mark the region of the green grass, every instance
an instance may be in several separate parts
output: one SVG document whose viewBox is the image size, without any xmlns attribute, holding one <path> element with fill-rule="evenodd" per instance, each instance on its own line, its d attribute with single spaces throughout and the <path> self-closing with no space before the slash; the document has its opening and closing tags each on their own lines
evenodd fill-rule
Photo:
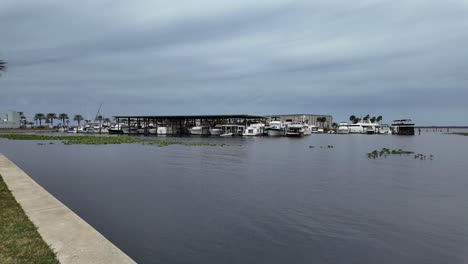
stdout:
<svg viewBox="0 0 468 264">
<path fill-rule="evenodd" d="M 156 145 L 162 147 L 172 145 L 195 146 L 225 146 L 225 144 L 220 145 L 207 142 L 201 142 L 187 141 L 168 139 L 144 139 L 135 137 L 123 136 L 62 136 L 42 135 L 20 134 L 5 134 L 0 136 L 0 138 L 4 138 L 12 140 L 25 140 L 48 141 L 54 140 L 61 141 L 66 145 L 74 145 L 78 144 L 87 145 L 95 145 L 118 144 L 141 143 L 147 145 Z M 43 143 L 38 143 L 38 145 L 46 145 Z M 47 144 L 53 144 L 51 141 Z"/>
<path fill-rule="evenodd" d="M 54 253 L 38 233 L 36 228 L 26 215 L 20 206 L 16 201 L 0 176 L 0 263 L 4 264 L 15 263 L 59 263 Z"/>
</svg>

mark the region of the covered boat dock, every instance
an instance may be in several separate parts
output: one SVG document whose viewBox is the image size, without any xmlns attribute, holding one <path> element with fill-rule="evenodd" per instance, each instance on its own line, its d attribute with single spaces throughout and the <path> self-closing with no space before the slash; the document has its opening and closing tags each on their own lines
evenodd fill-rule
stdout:
<svg viewBox="0 0 468 264">
<path fill-rule="evenodd" d="M 163 126 L 171 128 L 172 134 L 177 135 L 189 134 L 189 129 L 195 126 L 201 125 L 213 127 L 217 125 L 234 124 L 245 125 L 246 127 L 252 123 L 265 122 L 266 117 L 257 115 L 237 114 L 230 114 L 226 115 L 158 115 L 160 116 L 152 115 L 129 115 L 113 116 L 118 127 L 121 124 L 126 124 L 129 126 L 135 126 L 144 129 L 144 134 L 149 134 L 148 128 L 152 126 Z M 128 134 L 132 133 L 131 128 Z"/>
</svg>

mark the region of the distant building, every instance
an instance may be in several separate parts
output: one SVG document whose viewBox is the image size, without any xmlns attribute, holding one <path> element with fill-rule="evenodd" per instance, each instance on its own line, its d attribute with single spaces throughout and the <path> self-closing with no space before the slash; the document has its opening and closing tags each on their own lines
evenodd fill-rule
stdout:
<svg viewBox="0 0 468 264">
<path fill-rule="evenodd" d="M 1 116 L 0 123 L 0 128 L 20 128 L 21 124 L 21 117 L 19 112 L 13 111 L 9 111 L 5 114 L 0 115 Z"/>
<path fill-rule="evenodd" d="M 264 116 L 267 118 L 267 122 L 269 122 L 275 120 L 283 122 L 301 123 L 305 123 L 311 125 L 316 125 L 314 126 L 330 129 L 333 121 L 333 119 L 331 115 L 327 115 L 305 114 L 287 114 L 285 115 L 272 115 Z M 322 123 L 316 120 L 321 117 L 325 117 L 326 121 Z"/>
</svg>

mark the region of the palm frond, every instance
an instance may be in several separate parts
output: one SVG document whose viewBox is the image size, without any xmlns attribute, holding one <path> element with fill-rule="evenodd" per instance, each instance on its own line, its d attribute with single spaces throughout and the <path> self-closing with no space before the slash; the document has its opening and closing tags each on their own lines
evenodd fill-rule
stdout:
<svg viewBox="0 0 468 264">
<path fill-rule="evenodd" d="M 1 71 L 5 72 L 7 67 L 6 64 L 8 63 L 4 62 L 6 61 L 0 60 L 0 71 Z"/>
</svg>

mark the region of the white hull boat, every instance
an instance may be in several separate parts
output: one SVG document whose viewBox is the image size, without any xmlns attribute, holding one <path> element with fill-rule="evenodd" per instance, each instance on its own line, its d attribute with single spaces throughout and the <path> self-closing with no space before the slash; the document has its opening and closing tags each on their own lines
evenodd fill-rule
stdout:
<svg viewBox="0 0 468 264">
<path fill-rule="evenodd" d="M 300 137 L 304 135 L 304 129 L 302 124 L 289 124 L 286 131 L 286 136 L 291 137 Z"/>
<path fill-rule="evenodd" d="M 285 134 L 285 128 L 282 122 L 278 121 L 271 121 L 269 124 L 268 128 L 265 129 L 267 133 L 268 136 L 284 136 Z"/>
<path fill-rule="evenodd" d="M 209 135 L 209 127 L 203 126 L 196 126 L 189 129 L 191 135 Z"/>
<path fill-rule="evenodd" d="M 346 122 L 341 122 L 339 125 L 339 126 L 336 133 L 339 134 L 349 134 L 350 132 L 348 125 Z"/>
<path fill-rule="evenodd" d="M 265 129 L 265 125 L 263 124 L 253 124 L 248 127 L 247 128 L 242 134 L 244 136 L 259 136 L 263 135 Z"/>
<path fill-rule="evenodd" d="M 165 127 L 157 127 L 157 134 L 160 135 L 172 135 L 172 129 L 171 127 L 167 127 L 163 126 Z"/>
<path fill-rule="evenodd" d="M 209 131 L 211 135 L 218 136 L 220 136 L 222 133 L 222 129 L 218 128 L 211 128 Z"/>
</svg>

